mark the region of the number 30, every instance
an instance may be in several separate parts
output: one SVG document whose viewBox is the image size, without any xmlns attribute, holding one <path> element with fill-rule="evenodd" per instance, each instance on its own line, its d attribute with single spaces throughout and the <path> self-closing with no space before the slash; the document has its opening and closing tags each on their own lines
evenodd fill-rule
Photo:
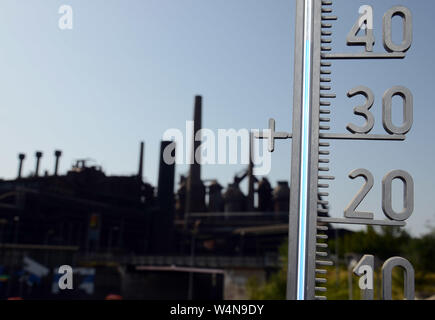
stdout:
<svg viewBox="0 0 435 320">
<path fill-rule="evenodd" d="M 413 96 L 410 90 L 401 86 L 396 86 L 384 92 L 383 101 L 383 126 L 387 133 L 401 135 L 406 134 L 411 130 L 413 123 Z M 370 110 L 374 103 L 374 94 L 368 87 L 360 86 L 349 91 L 347 95 L 351 98 L 357 95 L 363 95 L 367 101 L 364 106 L 359 106 L 354 108 L 354 114 L 364 117 L 366 120 L 366 124 L 363 128 L 351 123 L 347 125 L 347 129 L 354 134 L 367 134 L 374 128 L 374 117 Z M 403 111 L 404 117 L 402 125 L 399 127 L 394 125 L 392 121 L 392 101 L 394 96 L 400 96 L 403 100 Z"/>
</svg>

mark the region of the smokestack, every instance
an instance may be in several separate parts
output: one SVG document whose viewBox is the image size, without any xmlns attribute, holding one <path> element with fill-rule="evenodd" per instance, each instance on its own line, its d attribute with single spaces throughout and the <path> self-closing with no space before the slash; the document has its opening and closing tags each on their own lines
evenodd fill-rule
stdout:
<svg viewBox="0 0 435 320">
<path fill-rule="evenodd" d="M 161 141 L 160 160 L 159 169 L 158 186 L 157 195 L 158 201 L 160 206 L 167 207 L 171 204 L 173 205 L 174 190 L 175 168 L 175 163 L 171 164 L 167 164 L 164 160 L 164 153 L 165 149 L 172 150 L 172 155 L 175 151 L 175 142 L 167 141 Z"/>
<path fill-rule="evenodd" d="M 42 159 L 43 153 L 38 151 L 38 153 L 37 151 L 35 155 L 36 157 L 36 164 L 35 173 L 35 177 L 38 177 L 39 175 L 39 171 L 40 161 L 41 157 Z"/>
<path fill-rule="evenodd" d="M 138 177 L 140 180 L 141 182 L 143 179 L 143 170 L 144 152 L 144 142 L 141 142 L 140 145 L 140 153 L 139 162 Z"/>
<path fill-rule="evenodd" d="M 59 160 L 62 155 L 62 152 L 60 150 L 56 150 L 54 154 L 55 156 L 55 163 L 54 176 L 57 176 L 58 174 Z"/>
<path fill-rule="evenodd" d="M 200 131 L 202 127 L 202 96 L 195 96 L 194 115 L 194 121 L 193 144 L 192 142 L 193 149 L 191 155 L 192 159 L 190 167 L 189 175 L 187 181 L 186 213 L 193 212 L 205 212 L 205 188 L 201 180 L 201 168 L 200 164 L 196 161 L 201 159 L 195 159 L 195 153 L 198 148 L 201 144 L 201 141 L 196 141 L 195 137 L 198 131 Z"/>
<path fill-rule="evenodd" d="M 23 163 L 25 159 L 25 154 L 19 154 L 18 156 L 19 160 L 18 177 L 19 180 L 22 176 L 22 171 Z"/>
<path fill-rule="evenodd" d="M 175 142 L 165 141 L 161 141 L 160 160 L 157 193 L 157 201 L 159 209 L 156 216 L 153 220 L 153 246 L 154 252 L 163 253 L 171 251 L 172 241 L 172 232 L 174 224 L 175 210 L 174 188 L 175 172 L 175 163 L 167 164 L 164 160 L 164 152 L 167 147 L 174 155 L 175 149 Z M 161 230 L 167 230 L 164 232 Z"/>
<path fill-rule="evenodd" d="M 195 153 L 198 148 L 201 144 L 201 141 L 196 141 L 195 137 L 198 132 L 202 129 L 202 96 L 195 96 L 194 113 L 194 124 L 193 141 L 192 146 L 193 144 L 193 151 L 191 155 L 192 159 L 190 167 L 190 173 L 189 178 L 191 179 L 191 183 L 196 184 L 201 183 L 201 165 L 195 160 L 200 160 L 195 158 Z"/>
</svg>

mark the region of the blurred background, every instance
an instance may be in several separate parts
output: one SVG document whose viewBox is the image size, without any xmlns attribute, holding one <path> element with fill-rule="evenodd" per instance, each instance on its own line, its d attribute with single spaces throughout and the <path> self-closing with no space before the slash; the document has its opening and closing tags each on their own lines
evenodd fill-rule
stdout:
<svg viewBox="0 0 435 320">
<path fill-rule="evenodd" d="M 272 157 L 272 171 L 265 177 L 253 176 L 253 165 L 167 165 L 162 160 L 162 150 L 171 143 L 162 141 L 164 131 L 173 128 L 185 131 L 186 121 L 194 120 L 196 129 L 266 129 L 269 117 L 277 120 L 277 130 L 291 132 L 292 108 L 295 1 L 291 0 L 222 0 L 70 0 L 3 0 L 0 4 L 0 133 L 1 137 L 0 174 L 0 298 L 51 299 L 284 299 L 285 285 L 291 142 L 278 142 Z M 375 298 L 379 298 L 379 269 L 387 258 L 398 255 L 410 260 L 416 270 L 416 297 L 423 300 L 435 296 L 435 214 L 433 198 L 435 176 L 431 167 L 435 155 L 433 126 L 434 110 L 429 104 L 435 66 L 432 59 L 434 44 L 427 35 L 434 25 L 431 13 L 435 8 L 435 2 L 404 0 L 400 2 L 413 12 L 414 41 L 404 60 L 378 61 L 338 61 L 333 63 L 332 88 L 337 95 L 331 115 L 331 132 L 344 133 L 348 123 L 363 124 L 363 118 L 353 115 L 353 108 L 363 102 L 362 97 L 348 98 L 346 92 L 359 85 L 365 85 L 374 91 L 375 133 L 383 134 L 381 95 L 395 84 L 410 88 L 414 96 L 414 124 L 405 142 L 332 142 L 330 172 L 337 177 L 330 185 L 329 210 L 330 217 L 342 217 L 345 209 L 362 184 L 347 177 L 350 171 L 364 167 L 375 175 L 375 186 L 358 209 L 374 212 L 377 219 L 383 219 L 381 204 L 381 178 L 392 169 L 404 169 L 412 175 L 415 183 L 415 209 L 404 230 L 362 227 L 328 228 L 329 254 L 335 265 L 328 269 L 328 299 L 360 299 L 357 278 L 350 276 L 349 268 L 364 254 L 374 254 L 376 270 Z M 333 52 L 360 52 L 363 47 L 346 47 L 346 36 L 357 19 L 359 6 L 368 4 L 374 7 L 375 52 L 382 52 L 382 16 L 396 1 L 334 0 L 333 9 L 339 20 L 333 23 Z M 74 290 L 59 290 L 57 268 L 66 264 L 74 268 Z M 72 29 L 59 29 L 59 7 L 69 5 L 73 11 Z M 396 299 L 403 296 L 403 275 L 394 274 L 394 292 Z M 401 197 L 393 197 L 393 207 L 399 210 L 403 206 Z M 392 30 L 401 30 L 400 19 L 394 18 Z M 393 195 L 401 194 L 401 185 L 393 183 Z M 401 123 L 401 112 L 394 111 L 393 122 Z M 393 31 L 393 40 L 400 41 L 401 33 Z"/>
</svg>

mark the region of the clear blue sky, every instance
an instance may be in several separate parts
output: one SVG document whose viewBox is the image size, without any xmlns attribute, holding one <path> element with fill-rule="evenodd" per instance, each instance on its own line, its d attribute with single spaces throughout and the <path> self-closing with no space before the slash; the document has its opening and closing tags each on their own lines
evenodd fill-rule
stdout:
<svg viewBox="0 0 435 320">
<path fill-rule="evenodd" d="M 137 170 L 138 144 L 142 140 L 146 141 L 146 158 L 145 175 L 154 185 L 157 177 L 159 139 L 167 128 L 179 128 L 184 130 L 185 120 L 191 120 L 194 95 L 201 94 L 204 98 L 203 123 L 208 128 L 265 128 L 269 117 L 277 119 L 277 129 L 291 131 L 293 73 L 294 1 L 290 0 L 61 0 L 1 0 L 0 5 L 0 133 L 1 141 L 0 176 L 14 179 L 17 169 L 17 153 L 26 152 L 25 173 L 34 169 L 34 152 L 39 149 L 45 152 L 41 168 L 53 171 L 54 149 L 64 150 L 60 171 L 66 172 L 75 158 L 92 157 L 110 174 L 132 174 Z M 391 169 L 404 169 L 411 173 L 415 181 L 415 211 L 407 228 L 415 234 L 425 233 L 428 222 L 435 224 L 433 160 L 435 156 L 433 124 L 435 113 L 430 96 L 434 89 L 435 66 L 433 59 L 435 44 L 429 36 L 435 25 L 432 14 L 435 9 L 435 2 L 423 0 L 401 0 L 400 4 L 410 8 L 414 16 L 414 43 L 405 61 L 334 62 L 333 86 L 338 98 L 333 109 L 333 132 L 344 132 L 347 122 L 362 123 L 352 115 L 352 108 L 362 100 L 346 98 L 346 92 L 359 84 L 372 88 L 376 96 L 373 112 L 376 116 L 375 133 L 382 133 L 381 114 L 381 98 L 384 91 L 394 85 L 406 86 L 413 91 L 415 113 L 414 126 L 406 142 L 392 143 L 366 142 L 333 142 L 331 169 L 337 180 L 331 184 L 332 215 L 339 216 L 360 187 L 362 182 L 349 180 L 346 175 L 354 168 L 367 168 L 375 175 L 375 187 L 359 209 L 374 211 L 377 218 L 383 218 L 381 210 L 381 179 Z M 346 47 L 345 38 L 357 17 L 358 8 L 364 4 L 374 5 L 375 51 L 382 51 L 382 16 L 390 7 L 400 3 L 395 0 L 334 0 L 334 9 L 340 20 L 334 24 L 334 52 L 349 52 L 363 49 Z M 273 157 L 272 181 L 288 180 L 290 175 L 290 142 L 279 142 Z M 203 171 L 203 178 L 217 178 L 225 186 L 242 166 L 206 166 Z M 58 27 L 58 8 L 63 4 L 72 5 L 74 12 L 74 30 L 61 32 Z M 178 166 L 177 175 L 186 172 L 186 167 Z M 400 121 L 400 112 L 396 112 L 395 121 Z"/>
</svg>

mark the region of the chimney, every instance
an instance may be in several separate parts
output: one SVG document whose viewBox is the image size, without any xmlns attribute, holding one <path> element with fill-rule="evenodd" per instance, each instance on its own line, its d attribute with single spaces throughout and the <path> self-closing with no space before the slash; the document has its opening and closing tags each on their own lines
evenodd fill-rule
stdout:
<svg viewBox="0 0 435 320">
<path fill-rule="evenodd" d="M 140 145 L 140 151 L 139 162 L 138 177 L 140 181 L 143 181 L 143 170 L 144 152 L 144 142 L 141 142 Z"/>
<path fill-rule="evenodd" d="M 160 158 L 157 193 L 157 197 L 158 211 L 153 219 L 153 251 L 156 253 L 166 253 L 171 250 L 172 242 L 172 231 L 174 226 L 175 210 L 174 188 L 175 172 L 175 163 L 167 164 L 164 160 L 164 152 L 167 147 L 175 153 L 175 142 L 165 141 L 161 142 Z M 161 231 L 165 229 L 165 233 Z"/>
<path fill-rule="evenodd" d="M 55 156 L 55 163 L 54 176 L 57 176 L 58 174 L 59 160 L 62 155 L 62 152 L 60 150 L 56 150 L 54 154 Z"/>
<path fill-rule="evenodd" d="M 193 150 L 191 155 L 193 158 L 191 162 L 189 174 L 187 181 L 186 213 L 195 212 L 205 212 L 205 188 L 201 180 L 201 168 L 200 163 L 197 162 L 195 158 L 195 153 L 198 148 L 201 144 L 201 141 L 196 141 L 195 138 L 197 132 L 201 130 L 202 126 L 202 96 L 195 96 L 194 115 L 194 125 L 193 140 L 192 147 L 193 145 Z M 187 218 L 187 215 L 184 216 Z"/>
<path fill-rule="evenodd" d="M 25 159 L 25 154 L 22 154 L 22 153 L 18 155 L 19 160 L 18 177 L 16 178 L 20 179 L 22 176 L 22 171 L 23 163 Z"/>
<path fill-rule="evenodd" d="M 167 150 L 173 150 L 175 153 L 175 142 L 167 141 L 162 141 L 161 144 L 159 169 L 158 184 L 157 196 L 160 207 L 167 207 L 173 202 L 174 190 L 175 168 L 175 163 L 171 164 L 167 164 L 164 160 L 164 152 L 166 148 L 170 148 Z"/>
<path fill-rule="evenodd" d="M 36 157 L 36 164 L 35 173 L 35 177 L 38 177 L 39 175 L 39 171 L 40 161 L 41 157 L 42 159 L 43 153 L 38 151 L 38 153 L 37 151 L 35 155 Z"/>
<path fill-rule="evenodd" d="M 193 151 L 191 155 L 192 159 L 190 167 L 190 172 L 189 177 L 192 184 L 197 184 L 201 182 L 201 168 L 200 164 L 196 162 L 195 153 L 198 148 L 201 144 L 201 141 L 195 141 L 196 133 L 202 129 L 202 96 L 195 96 L 194 113 L 194 124 L 193 141 L 192 145 L 193 147 Z"/>
</svg>

